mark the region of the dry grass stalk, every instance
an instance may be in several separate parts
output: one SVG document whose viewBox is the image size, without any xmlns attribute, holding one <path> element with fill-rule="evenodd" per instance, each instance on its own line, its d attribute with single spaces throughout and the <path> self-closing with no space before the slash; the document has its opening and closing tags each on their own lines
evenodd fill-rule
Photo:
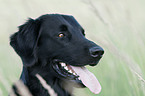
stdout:
<svg viewBox="0 0 145 96">
<path fill-rule="evenodd" d="M 36 74 L 36 76 L 39 80 L 43 87 L 47 90 L 50 95 L 51 96 L 57 96 L 57 95 L 53 89 L 52 90 L 51 86 L 49 86 L 43 78 L 38 74 Z"/>
<path fill-rule="evenodd" d="M 89 5 L 90 5 L 95 14 L 105 25 L 110 26 L 109 22 L 106 20 L 105 21 L 105 17 L 103 17 L 103 16 L 100 12 L 98 8 L 96 8 L 94 4 L 91 0 L 87 0 Z"/>
<path fill-rule="evenodd" d="M 25 86 L 21 80 L 17 81 L 14 85 L 15 85 L 17 89 L 19 94 L 21 95 L 19 96 L 32 96 L 32 95 L 29 91 L 27 87 Z M 10 96 L 16 96 L 13 90 L 12 91 L 10 94 Z"/>
<path fill-rule="evenodd" d="M 10 96 L 16 96 L 16 94 L 15 94 L 13 89 L 12 89 L 9 95 Z"/>
<path fill-rule="evenodd" d="M 138 76 L 139 80 L 140 80 L 145 83 L 145 80 L 141 77 L 143 76 L 141 76 L 133 70 L 132 71 Z"/>
</svg>

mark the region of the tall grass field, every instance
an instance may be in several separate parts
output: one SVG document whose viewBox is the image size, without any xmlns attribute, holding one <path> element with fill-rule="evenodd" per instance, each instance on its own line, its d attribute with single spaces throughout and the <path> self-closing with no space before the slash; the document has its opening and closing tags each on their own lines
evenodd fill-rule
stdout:
<svg viewBox="0 0 145 96">
<path fill-rule="evenodd" d="M 22 70 L 22 63 L 19 56 L 17 55 L 9 44 L 9 39 L 10 35 L 18 31 L 17 26 L 22 24 L 30 17 L 35 19 L 36 18 L 43 14 L 58 13 L 73 15 L 82 26 L 85 29 L 86 37 L 99 45 L 105 49 L 105 53 L 98 65 L 94 67 L 88 66 L 87 67 L 91 72 L 95 74 L 102 86 L 102 90 L 100 94 L 96 95 L 90 92 L 88 88 L 75 88 L 73 92 L 75 96 L 145 96 L 145 0 L 0 0 L 0 96 L 7 96 L 10 91 L 12 84 L 18 80 L 19 80 L 20 74 Z"/>
</svg>

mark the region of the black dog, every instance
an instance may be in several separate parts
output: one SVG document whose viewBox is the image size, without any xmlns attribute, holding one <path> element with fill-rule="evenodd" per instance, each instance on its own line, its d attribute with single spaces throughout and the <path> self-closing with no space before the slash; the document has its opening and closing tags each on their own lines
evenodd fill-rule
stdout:
<svg viewBox="0 0 145 96">
<path fill-rule="evenodd" d="M 47 96 L 51 95 L 48 92 L 42 85 L 36 76 L 36 74 L 39 74 L 47 83 L 56 92 L 58 96 L 71 96 L 70 90 L 72 90 L 73 86 L 88 87 L 92 92 L 96 94 L 100 92 L 101 88 L 97 80 L 84 66 L 87 65 L 95 66 L 98 63 L 104 52 L 104 50 L 100 47 L 91 41 L 85 38 L 85 35 L 84 30 L 74 18 L 73 16 L 57 14 L 48 14 L 40 17 L 34 20 L 33 19 L 29 19 L 25 24 L 19 27 L 19 31 L 12 35 L 10 39 L 10 44 L 21 58 L 23 63 L 23 71 L 20 78 L 23 82 L 28 88 L 32 94 L 34 96 Z"/>
</svg>

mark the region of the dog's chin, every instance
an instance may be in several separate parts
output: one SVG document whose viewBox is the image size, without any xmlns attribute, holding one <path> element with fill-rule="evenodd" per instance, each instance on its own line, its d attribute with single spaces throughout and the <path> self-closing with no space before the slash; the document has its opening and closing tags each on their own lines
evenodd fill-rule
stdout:
<svg viewBox="0 0 145 96">
<path fill-rule="evenodd" d="M 54 70 L 58 75 L 58 78 L 61 78 L 62 80 L 70 82 L 74 87 L 82 88 L 86 87 L 82 82 L 80 79 L 80 78 L 77 74 L 71 67 L 69 64 L 67 64 L 60 60 L 56 59 L 54 59 L 53 62 L 52 66 Z M 99 61 L 98 62 L 89 64 L 87 64 L 93 66 L 97 65 L 97 64 Z M 82 66 L 83 65 L 79 66 L 82 67 Z M 86 65 L 85 63 L 84 65 Z"/>
</svg>

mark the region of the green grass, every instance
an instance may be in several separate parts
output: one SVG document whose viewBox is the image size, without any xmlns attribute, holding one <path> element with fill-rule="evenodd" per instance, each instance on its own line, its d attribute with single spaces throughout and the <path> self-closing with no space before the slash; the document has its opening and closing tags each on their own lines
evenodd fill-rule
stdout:
<svg viewBox="0 0 145 96">
<path fill-rule="evenodd" d="M 31 0 L 27 1 L 27 0 L 23 1 L 17 0 L 10 1 L 6 0 L 0 0 L 0 7 L 1 11 L 0 16 L 0 31 L 1 29 L 0 36 L 0 96 L 7 96 L 13 82 L 17 81 L 19 78 L 22 66 L 20 58 L 16 54 L 9 44 L 9 36 L 13 33 L 17 31 L 17 26 L 24 23 L 25 20 L 29 17 L 35 18 L 43 14 L 48 13 L 57 13 L 72 14 L 80 23 L 86 31 L 86 37 L 94 41 L 105 49 L 105 53 L 104 56 L 98 65 L 94 67 L 88 67 L 89 70 L 94 73 L 100 82 L 102 86 L 102 91 L 99 95 L 95 95 L 88 90 L 88 88 L 80 89 L 76 88 L 74 92 L 75 96 L 145 96 L 145 82 L 140 79 L 145 79 L 145 31 L 145 11 L 144 13 L 145 7 L 145 0 L 116 0 L 118 1 L 112 0 L 90 0 L 91 2 L 88 0 L 45 0 L 41 1 Z"/>
</svg>

